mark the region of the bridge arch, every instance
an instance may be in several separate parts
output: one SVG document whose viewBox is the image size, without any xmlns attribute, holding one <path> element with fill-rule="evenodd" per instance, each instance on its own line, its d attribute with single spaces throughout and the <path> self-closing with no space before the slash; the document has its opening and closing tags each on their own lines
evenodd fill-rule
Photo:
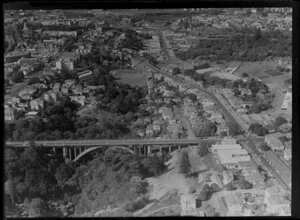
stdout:
<svg viewBox="0 0 300 220">
<path fill-rule="evenodd" d="M 91 147 L 85 150 L 78 155 L 77 156 L 73 161 L 74 162 L 78 161 L 81 157 L 87 154 L 88 154 L 88 153 L 100 148 L 103 148 L 103 146 L 99 146 L 97 147 Z M 135 154 L 136 153 L 127 147 L 121 146 L 110 146 L 112 147 L 108 147 L 108 149 L 103 153 L 106 154 L 106 152 L 107 152 L 114 149 L 120 149 L 125 150 L 131 153 L 131 154 Z"/>
</svg>

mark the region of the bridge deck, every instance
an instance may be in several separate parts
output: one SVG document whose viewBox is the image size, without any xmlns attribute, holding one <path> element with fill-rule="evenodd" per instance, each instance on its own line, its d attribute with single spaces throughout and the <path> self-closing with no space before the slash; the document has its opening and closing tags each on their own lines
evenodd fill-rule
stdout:
<svg viewBox="0 0 300 220">
<path fill-rule="evenodd" d="M 188 144 L 211 143 L 223 140 L 219 138 L 209 138 L 203 139 L 197 138 L 199 139 L 165 139 L 161 140 L 153 139 L 114 139 L 108 140 L 110 139 L 104 140 L 65 140 L 43 141 L 34 141 L 35 145 L 39 146 L 48 147 L 67 147 L 65 146 L 74 147 L 80 147 L 85 146 L 83 147 L 106 146 L 113 146 L 117 145 L 119 146 L 142 145 L 169 145 Z M 6 146 L 13 147 L 25 147 L 29 146 L 30 142 L 25 142 L 22 141 L 18 142 L 6 142 Z M 238 138 L 237 141 L 243 141 L 248 140 L 248 138 Z M 260 137 L 255 139 L 261 139 Z"/>
</svg>

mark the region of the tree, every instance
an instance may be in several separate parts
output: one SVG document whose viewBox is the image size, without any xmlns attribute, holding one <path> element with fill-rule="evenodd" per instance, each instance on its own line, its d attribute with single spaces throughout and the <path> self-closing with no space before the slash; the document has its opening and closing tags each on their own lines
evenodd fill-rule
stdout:
<svg viewBox="0 0 300 220">
<path fill-rule="evenodd" d="M 71 177 L 74 172 L 74 171 L 71 167 L 64 163 L 60 163 L 62 164 L 57 168 L 55 173 L 55 177 L 59 185 L 61 185 L 67 180 Z"/>
<path fill-rule="evenodd" d="M 229 184 L 225 185 L 224 189 L 225 187 L 225 190 L 230 191 L 236 190 L 238 188 L 232 183 L 227 183 Z"/>
<path fill-rule="evenodd" d="M 240 95 L 241 94 L 240 90 L 236 87 L 235 86 L 232 90 L 233 94 L 236 96 Z"/>
<path fill-rule="evenodd" d="M 242 77 L 246 78 L 247 76 L 248 78 L 249 74 L 244 72 L 242 73 Z"/>
<path fill-rule="evenodd" d="M 12 74 L 11 79 L 14 83 L 20 83 L 24 81 L 24 76 L 23 72 L 19 71 L 16 71 Z"/>
<path fill-rule="evenodd" d="M 188 95 L 188 97 L 193 101 L 191 102 L 196 102 L 197 100 L 197 96 L 196 95 L 191 93 L 191 94 Z"/>
<path fill-rule="evenodd" d="M 255 33 L 254 38 L 256 41 L 260 40 L 262 38 L 262 34 L 260 29 L 256 29 Z"/>
<path fill-rule="evenodd" d="M 202 147 L 201 146 L 198 152 L 198 154 L 202 157 L 203 157 L 209 153 L 208 148 L 205 146 Z"/>
<path fill-rule="evenodd" d="M 29 217 L 41 217 L 45 215 L 46 209 L 46 203 L 43 199 L 39 198 L 33 198 L 29 204 L 25 206 L 29 215 Z"/>
<path fill-rule="evenodd" d="M 254 123 L 249 126 L 249 131 L 259 136 L 263 136 L 267 134 L 268 132 L 268 130 L 264 128 L 261 124 L 257 123 Z"/>
<path fill-rule="evenodd" d="M 268 143 L 262 142 L 259 147 L 260 147 L 261 150 L 266 151 L 270 150 L 270 147 L 266 144 Z"/>
<path fill-rule="evenodd" d="M 274 126 L 278 127 L 282 125 L 283 124 L 287 123 L 287 121 L 284 117 L 280 116 L 279 116 L 275 119 Z"/>
<path fill-rule="evenodd" d="M 243 177 L 240 177 L 238 183 L 241 189 L 250 189 L 254 186 L 249 182 Z"/>
<path fill-rule="evenodd" d="M 190 172 L 191 165 L 190 162 L 188 154 L 185 150 L 182 154 L 180 162 L 180 173 L 187 174 Z"/>
<path fill-rule="evenodd" d="M 242 134 L 242 131 L 237 124 L 232 122 L 228 122 L 227 125 L 229 128 L 229 135 L 234 136 L 236 136 Z"/>
<path fill-rule="evenodd" d="M 174 67 L 172 70 L 172 74 L 175 75 L 177 75 L 181 73 L 180 68 L 178 67 Z"/>
<path fill-rule="evenodd" d="M 35 83 L 40 83 L 40 79 L 37 77 L 33 77 L 28 81 L 28 85 L 37 84 Z"/>
<path fill-rule="evenodd" d="M 155 175 L 156 176 L 161 172 L 164 170 L 165 166 L 162 159 L 158 158 L 156 155 L 150 158 L 150 163 L 147 167 L 150 172 L 151 173 Z"/>
<path fill-rule="evenodd" d="M 209 199 L 212 193 L 212 191 L 211 187 L 208 186 L 208 184 L 205 184 L 202 189 L 198 196 L 198 199 L 202 201 L 205 201 Z"/>
<path fill-rule="evenodd" d="M 221 190 L 219 186 L 215 183 L 214 182 L 211 186 L 212 193 L 213 192 L 217 192 Z"/>
</svg>

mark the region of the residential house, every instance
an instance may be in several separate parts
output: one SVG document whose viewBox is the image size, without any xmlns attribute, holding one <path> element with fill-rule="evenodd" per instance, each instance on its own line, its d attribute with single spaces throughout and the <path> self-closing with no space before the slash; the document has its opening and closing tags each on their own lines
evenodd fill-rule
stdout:
<svg viewBox="0 0 300 220">
<path fill-rule="evenodd" d="M 241 91 L 241 96 L 246 95 L 252 95 L 252 93 L 250 89 L 243 88 L 239 88 L 240 93 Z"/>
<path fill-rule="evenodd" d="M 70 96 L 71 101 L 73 101 L 80 104 L 82 106 L 86 105 L 85 104 L 86 98 L 85 96 Z"/>
<path fill-rule="evenodd" d="M 75 87 L 76 81 L 72 79 L 68 79 L 64 81 L 63 86 L 67 88 L 72 88 L 74 85 Z"/>
<path fill-rule="evenodd" d="M 285 123 L 283 124 L 278 128 L 280 132 L 285 133 L 291 132 L 292 127 L 291 123 Z"/>
<path fill-rule="evenodd" d="M 154 132 L 153 130 L 153 126 L 152 125 L 148 125 L 145 132 L 147 136 L 153 136 Z"/>
<path fill-rule="evenodd" d="M 226 124 L 225 123 L 217 125 L 217 132 L 215 132 L 219 135 L 224 132 L 226 132 L 228 134 L 229 133 L 229 129 L 228 126 L 224 125 Z"/>
<path fill-rule="evenodd" d="M 185 84 L 180 84 L 179 87 L 179 91 L 182 92 L 183 92 L 189 89 L 189 86 Z"/>
<path fill-rule="evenodd" d="M 63 86 L 61 89 L 61 93 L 65 95 L 69 94 L 70 91 L 69 88 Z"/>
<path fill-rule="evenodd" d="M 93 76 L 93 72 L 90 70 L 87 70 L 77 73 L 79 80 L 84 81 L 89 79 Z"/>
<path fill-rule="evenodd" d="M 247 172 L 246 170 L 246 173 L 243 169 L 244 173 L 243 172 L 245 179 L 246 180 L 252 184 L 255 185 L 260 185 L 264 184 L 264 178 L 260 173 L 256 171 L 257 172 Z"/>
<path fill-rule="evenodd" d="M 197 208 L 196 199 L 197 199 L 196 195 L 190 194 L 185 194 L 181 195 L 180 201 L 181 215 L 186 215 L 191 211 L 195 210 Z"/>
<path fill-rule="evenodd" d="M 229 183 L 233 182 L 234 178 L 232 172 L 230 171 L 223 171 L 222 175 L 223 173 L 223 184 L 226 185 Z"/>
<path fill-rule="evenodd" d="M 70 71 L 74 70 L 74 62 L 70 60 L 66 60 L 60 59 L 57 61 L 56 62 L 56 68 L 60 70 L 65 70 Z"/>
<path fill-rule="evenodd" d="M 7 105 L 5 105 L 4 108 L 4 119 L 7 120 L 15 120 L 15 118 L 16 110 L 13 108 Z"/>
<path fill-rule="evenodd" d="M 210 107 L 215 105 L 215 103 L 210 99 L 203 99 L 201 102 L 201 103 L 203 106 L 204 107 Z"/>
<path fill-rule="evenodd" d="M 211 116 L 209 120 L 214 121 L 212 122 L 216 122 L 222 120 L 223 120 L 223 115 L 222 114 L 218 112 L 214 112 Z"/>
<path fill-rule="evenodd" d="M 15 96 L 14 96 L 11 101 L 13 102 L 11 103 L 15 106 L 17 106 L 20 102 L 20 98 Z"/>
<path fill-rule="evenodd" d="M 29 119 L 33 119 L 37 117 L 38 113 L 37 111 L 29 111 L 31 112 L 27 112 L 25 115 L 26 118 Z"/>
<path fill-rule="evenodd" d="M 174 115 L 171 109 L 168 108 L 164 106 L 160 108 L 159 109 L 159 113 L 161 113 L 164 120 L 170 119 L 174 117 Z"/>
<path fill-rule="evenodd" d="M 37 111 L 44 107 L 44 100 L 40 98 L 36 98 L 38 99 L 31 100 L 30 103 L 30 108 L 33 109 L 37 110 Z"/>
<path fill-rule="evenodd" d="M 289 141 L 284 143 L 285 147 L 284 152 L 284 159 L 286 160 L 290 160 L 292 157 L 292 149 L 291 151 L 292 147 L 292 143 L 293 142 Z"/>
</svg>

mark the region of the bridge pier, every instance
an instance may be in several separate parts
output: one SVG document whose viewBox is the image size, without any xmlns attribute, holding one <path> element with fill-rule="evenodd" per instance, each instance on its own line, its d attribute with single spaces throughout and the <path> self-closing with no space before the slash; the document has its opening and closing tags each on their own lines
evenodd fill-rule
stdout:
<svg viewBox="0 0 300 220">
<path fill-rule="evenodd" d="M 171 153 L 171 146 L 168 147 L 168 152 Z"/>
<path fill-rule="evenodd" d="M 67 154 L 66 147 L 63 147 L 63 157 L 66 158 L 67 156 Z"/>
<path fill-rule="evenodd" d="M 72 152 L 71 148 L 68 148 L 68 159 L 72 160 Z"/>
<path fill-rule="evenodd" d="M 75 148 L 74 151 L 74 158 L 78 157 L 77 156 L 77 148 Z"/>
</svg>

